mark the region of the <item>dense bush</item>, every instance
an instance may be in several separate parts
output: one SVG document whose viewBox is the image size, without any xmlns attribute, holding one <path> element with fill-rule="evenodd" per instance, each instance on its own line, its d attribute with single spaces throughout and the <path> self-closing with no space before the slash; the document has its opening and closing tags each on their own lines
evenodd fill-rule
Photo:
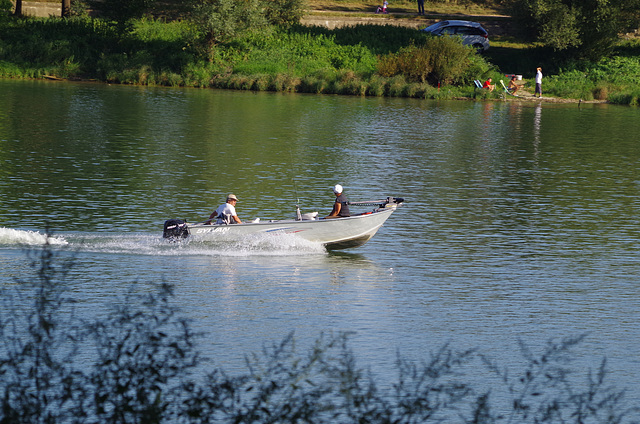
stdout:
<svg viewBox="0 0 640 424">
<path fill-rule="evenodd" d="M 569 98 L 576 98 L 586 100 L 613 100 L 617 103 L 632 104 L 638 102 L 631 97 L 628 102 L 623 100 L 632 93 L 637 92 L 637 88 L 640 84 L 640 59 L 636 57 L 617 57 L 606 58 L 594 63 L 586 62 L 570 62 L 556 75 L 545 78 L 544 83 L 545 91 L 555 96 Z"/>
<path fill-rule="evenodd" d="M 199 357 L 196 343 L 203 335 L 193 334 L 188 323 L 172 303 L 172 287 L 162 283 L 152 290 L 136 287 L 101 310 L 94 310 L 94 318 L 77 318 L 67 276 L 74 260 L 54 255 L 49 245 L 31 255 L 33 275 L 17 280 L 16 284 L 0 288 L 0 423 L 232 423 L 426 423 L 435 422 L 489 424 L 514 423 L 627 423 L 637 419 L 637 410 L 626 408 L 622 392 L 606 384 L 605 360 L 595 372 L 587 371 L 584 384 L 578 384 L 570 366 L 570 353 L 585 337 L 567 338 L 551 342 L 537 355 L 521 342 L 525 368 L 513 377 L 493 361 L 475 350 L 457 350 L 444 345 L 416 364 L 398 357 L 395 362 L 397 377 L 380 385 L 374 375 L 359 367 L 348 345 L 349 334 L 323 335 L 305 353 L 296 352 L 293 334 L 263 350 L 262 354 L 248 354 L 246 372 L 231 376 L 218 368 L 201 376 L 204 358 Z"/>
<path fill-rule="evenodd" d="M 285 27 L 299 23 L 306 10 L 306 4 L 305 0 L 270 0 L 262 2 L 266 12 L 264 12 L 268 21 L 273 25 Z"/>
<path fill-rule="evenodd" d="M 13 8 L 13 3 L 9 0 L 0 0 L 0 20 L 6 18 L 11 12 Z"/>
<path fill-rule="evenodd" d="M 448 84 L 463 84 L 471 82 L 487 71 L 489 67 L 482 59 L 477 56 L 472 48 L 462 45 L 460 41 L 451 37 L 431 37 L 422 46 L 411 46 L 403 48 L 398 52 L 381 57 L 378 66 L 378 73 L 383 76 L 388 77 L 401 74 L 413 81 L 428 82 L 433 85 Z"/>
<path fill-rule="evenodd" d="M 239 35 L 248 32 L 258 32 L 268 28 L 268 22 L 262 11 L 259 0 L 236 1 L 234 0 L 204 0 L 195 4 L 190 17 L 199 28 L 207 49 L 212 49 L 221 43 L 229 42 Z"/>
</svg>

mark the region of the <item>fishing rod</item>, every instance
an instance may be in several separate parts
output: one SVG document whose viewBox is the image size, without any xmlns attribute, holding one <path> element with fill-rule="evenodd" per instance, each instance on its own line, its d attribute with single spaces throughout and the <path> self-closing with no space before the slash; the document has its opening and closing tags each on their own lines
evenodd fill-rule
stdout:
<svg viewBox="0 0 640 424">
<path fill-rule="evenodd" d="M 296 195 L 296 220 L 300 221 L 302 220 L 302 216 L 299 204 L 300 204 L 296 181 L 295 182 L 295 177 L 291 177 L 294 186 L 294 190 Z"/>
<path fill-rule="evenodd" d="M 351 201 L 347 202 L 348 205 L 361 206 L 377 206 L 384 207 L 384 205 L 391 203 L 399 204 L 404 202 L 404 198 L 387 197 L 385 200 L 360 201 Z"/>
<path fill-rule="evenodd" d="M 296 195 L 296 220 L 301 221 L 302 219 L 302 214 L 301 214 L 299 197 L 295 177 L 291 177 L 294 186 L 294 190 Z M 290 147 L 289 146 L 289 150 L 291 158 L 292 166 L 295 166 L 295 162 L 292 148 Z"/>
</svg>

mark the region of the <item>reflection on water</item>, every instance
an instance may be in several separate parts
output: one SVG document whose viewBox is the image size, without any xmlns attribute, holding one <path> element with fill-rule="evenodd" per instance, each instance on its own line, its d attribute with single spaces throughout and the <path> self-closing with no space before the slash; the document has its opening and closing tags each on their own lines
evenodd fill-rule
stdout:
<svg viewBox="0 0 640 424">
<path fill-rule="evenodd" d="M 76 255 L 72 288 L 88 314 L 132 283 L 168 281 L 176 285 L 177 298 L 197 328 L 211 334 L 202 342 L 206 354 L 234 370 L 244 367 L 243 356 L 294 331 L 301 346 L 310 343 L 323 331 L 355 331 L 353 345 L 361 364 L 385 375 L 397 351 L 416 360 L 447 342 L 463 347 L 477 347 L 506 365 L 518 364 L 513 354 L 518 338 L 539 347 L 549 338 L 589 333 L 578 355 L 581 367 L 596 366 L 605 354 L 616 383 L 634 387 L 640 375 L 638 317 L 640 293 L 634 277 L 640 274 L 640 226 L 638 109 L 596 105 L 559 105 L 507 102 L 437 102 L 416 100 L 149 88 L 0 80 L 0 284 L 13 284 L 15 276 L 28 274 L 22 247 L 41 245 L 48 225 L 57 239 L 56 252 Z M 290 239 L 246 239 L 223 245 L 192 243 L 169 244 L 161 238 L 163 220 L 171 218 L 203 221 L 230 191 L 239 196 L 238 213 L 244 219 L 292 218 L 299 203 L 305 212 L 329 213 L 334 197 L 329 188 L 340 182 L 352 201 L 399 195 L 407 200 L 368 244 L 352 251 L 327 253 L 322 247 Z M 632 397 L 640 400 L 640 391 L 632 388 Z"/>
</svg>

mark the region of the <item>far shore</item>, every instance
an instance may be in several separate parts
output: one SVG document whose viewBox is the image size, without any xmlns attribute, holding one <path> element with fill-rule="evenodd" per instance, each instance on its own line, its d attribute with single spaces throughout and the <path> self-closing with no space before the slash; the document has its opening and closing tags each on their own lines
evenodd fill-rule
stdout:
<svg viewBox="0 0 640 424">
<path fill-rule="evenodd" d="M 524 89 L 519 89 L 520 94 L 515 96 L 511 95 L 502 95 L 501 97 L 491 98 L 475 99 L 471 97 L 455 97 L 451 100 L 482 101 L 503 101 L 518 102 L 541 103 L 551 103 L 566 104 L 570 103 L 581 104 L 604 104 L 609 103 L 605 100 L 590 100 L 572 99 L 560 98 L 548 96 L 536 97 L 532 94 Z M 105 84 L 113 84 L 109 82 L 92 79 L 66 79 L 53 76 L 44 76 L 44 79 L 51 81 L 64 82 L 79 82 Z M 119 84 L 123 86 L 128 84 Z M 184 88 L 191 88 L 189 87 L 181 87 Z"/>
<path fill-rule="evenodd" d="M 502 101 L 559 103 L 626 104 L 625 91 L 619 96 L 620 88 L 609 81 L 597 82 L 603 88 L 587 86 L 583 91 L 558 90 L 557 87 L 580 87 L 579 81 L 558 82 L 558 65 L 549 61 L 554 66 L 548 66 L 548 90 L 552 93 L 573 98 L 544 95 L 545 85 L 543 79 L 543 97 L 536 97 L 524 88 L 526 80 L 518 81 L 522 87 L 515 96 L 505 93 L 499 85 L 494 93 L 474 91 L 473 86 L 466 83 L 469 76 L 447 91 L 440 91 L 440 86 L 428 85 L 423 78 L 422 83 L 413 81 L 400 82 L 410 88 L 390 90 L 386 79 L 374 81 L 377 86 L 369 85 L 368 77 L 348 77 L 350 70 L 345 70 L 349 82 L 356 80 L 353 86 L 331 86 L 325 89 L 323 77 L 317 78 L 312 73 L 306 72 L 291 76 L 285 71 L 263 72 L 244 69 L 236 74 L 210 72 L 203 66 L 187 76 L 193 79 L 189 80 L 177 70 L 148 72 L 148 65 L 123 69 L 113 66 L 112 74 L 91 72 L 93 68 L 80 72 L 67 72 L 66 68 L 55 64 L 41 70 L 16 67 L 17 71 L 9 66 L 5 77 L 45 79 L 55 81 L 82 81 L 112 84 L 161 86 L 166 85 L 204 87 L 241 90 L 298 92 L 313 93 L 317 84 L 319 93 L 359 96 L 377 96 Z M 512 70 L 529 78 L 533 75 L 521 72 L 531 68 L 531 63 L 545 65 L 543 56 L 537 58 L 520 45 L 503 47 L 513 29 L 511 17 L 504 15 L 471 15 L 455 14 L 456 19 L 472 19 L 479 22 L 488 29 L 490 34 L 496 34 L 496 49 L 490 48 L 484 58 L 494 68 L 474 73 L 473 78 L 487 77 L 489 71 L 494 79 L 502 77 L 507 81 L 504 70 Z M 372 38 L 379 39 L 379 31 L 370 25 L 385 25 L 416 29 L 424 27 L 438 20 L 455 16 L 431 14 L 420 16 L 407 10 L 383 15 L 363 10 L 313 10 L 301 20 L 302 25 L 323 27 L 330 30 L 367 24 Z M 60 3 L 24 1 L 23 6 L 24 14 L 32 16 L 54 16 L 60 13 Z M 629 104 L 637 105 L 637 95 L 633 90 L 623 86 L 624 90 L 631 91 Z M 105 49 L 94 45 L 95 55 L 104 54 Z M 148 57 L 158 57 L 158 52 L 150 51 Z M 392 32 L 399 28 L 388 28 Z M 114 59 L 111 64 L 120 63 Z M 529 83 L 528 90 L 533 90 Z M 598 100 L 605 97 L 609 100 Z M 399 31 L 413 32 L 403 29 Z M 514 54 L 519 56 L 513 59 Z"/>
</svg>

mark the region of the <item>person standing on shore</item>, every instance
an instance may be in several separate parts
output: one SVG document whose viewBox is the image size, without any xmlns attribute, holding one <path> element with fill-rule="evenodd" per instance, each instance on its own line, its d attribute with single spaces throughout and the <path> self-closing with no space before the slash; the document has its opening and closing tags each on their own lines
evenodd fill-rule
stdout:
<svg viewBox="0 0 640 424">
<path fill-rule="evenodd" d="M 417 0 L 418 6 L 418 14 L 420 15 L 424 15 L 424 0 Z"/>
<path fill-rule="evenodd" d="M 534 97 L 541 97 L 541 88 L 542 78 L 543 76 L 541 67 L 538 67 L 536 71 L 535 82 L 535 88 Z"/>
</svg>

